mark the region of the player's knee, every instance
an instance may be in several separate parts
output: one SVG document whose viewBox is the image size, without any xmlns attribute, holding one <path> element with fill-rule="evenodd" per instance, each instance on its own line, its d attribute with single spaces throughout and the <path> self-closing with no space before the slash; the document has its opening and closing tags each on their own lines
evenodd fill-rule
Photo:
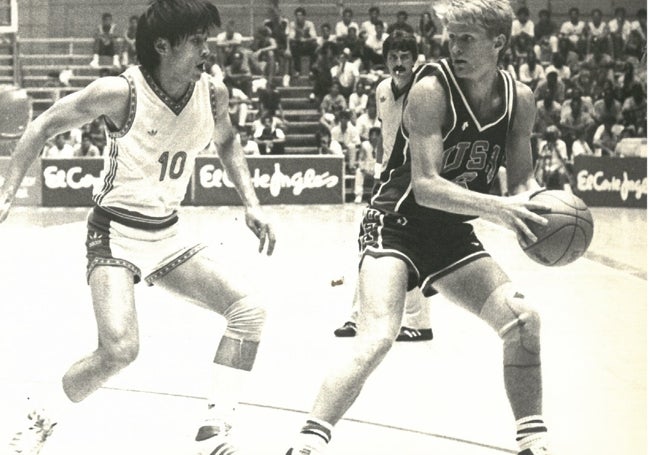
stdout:
<svg viewBox="0 0 650 455">
<path fill-rule="evenodd" d="M 481 313 L 481 317 L 496 330 L 503 341 L 504 366 L 526 367 L 540 365 L 540 333 L 541 321 L 539 313 L 526 302 L 523 295 L 517 292 L 512 292 L 509 285 L 505 285 L 490 296 Z"/>
<path fill-rule="evenodd" d="M 227 323 L 225 335 L 230 338 L 259 342 L 266 319 L 266 310 L 259 300 L 253 297 L 246 297 L 231 304 L 224 313 Z"/>
<path fill-rule="evenodd" d="M 116 370 L 122 369 L 134 361 L 135 361 L 139 353 L 139 344 L 138 340 L 131 337 L 122 337 L 111 340 L 110 342 L 106 343 L 100 348 L 105 366 L 111 369 Z"/>
</svg>

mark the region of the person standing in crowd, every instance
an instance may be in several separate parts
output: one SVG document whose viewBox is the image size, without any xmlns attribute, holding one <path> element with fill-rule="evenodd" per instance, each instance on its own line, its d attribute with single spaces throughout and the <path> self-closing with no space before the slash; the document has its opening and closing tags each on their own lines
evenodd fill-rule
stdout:
<svg viewBox="0 0 650 455">
<path fill-rule="evenodd" d="M 239 399 L 239 389 L 254 365 L 266 313 L 260 298 L 250 293 L 250 283 L 238 269 L 238 262 L 208 255 L 200 243 L 187 243 L 182 234 L 178 211 L 194 168 L 195 156 L 214 140 L 224 167 L 239 194 L 245 207 L 245 222 L 259 240 L 259 251 L 273 252 L 275 235 L 259 205 L 241 147 L 236 143 L 228 114 L 228 95 L 224 85 L 213 81 L 203 70 L 209 51 L 207 40 L 209 31 L 220 24 L 218 9 L 208 0 L 154 0 L 138 19 L 136 49 L 140 66 L 131 67 L 119 76 L 99 78 L 81 90 L 63 98 L 31 122 L 16 147 L 7 177 L 0 191 L 0 222 L 6 219 L 18 188 L 29 166 L 37 157 L 46 139 L 99 118 L 104 119 L 109 128 L 110 149 L 105 180 L 95 188 L 92 208 L 88 217 L 86 247 L 88 261 L 86 275 L 92 298 L 98 333 L 98 344 L 96 350 L 73 364 L 62 378 L 63 389 L 47 394 L 52 406 L 33 411 L 10 445 L 11 453 L 37 454 L 58 424 L 55 414 L 70 403 L 83 401 L 110 378 L 136 359 L 139 348 L 138 319 L 136 313 L 134 287 L 141 280 L 183 297 L 226 318 L 226 328 L 214 356 L 204 419 L 198 421 L 194 449 L 203 453 L 238 453 L 229 439 L 234 409 Z M 42 407 L 32 397 L 30 406 Z"/>
<path fill-rule="evenodd" d="M 405 292 L 418 286 L 429 294 L 437 292 L 484 320 L 503 341 L 503 369 L 506 392 L 516 421 L 519 455 L 550 455 L 551 451 L 542 412 L 542 391 L 539 314 L 482 246 L 468 220 L 478 217 L 504 226 L 515 232 L 523 245 L 538 239 L 526 223 L 547 224 L 546 219 L 535 212 L 549 210 L 547 205 L 529 200 L 532 193 L 541 190 L 534 178 L 530 143 L 535 111 L 534 99 L 530 89 L 497 69 L 498 56 L 508 45 L 513 16 L 509 0 L 450 0 L 444 21 L 449 38 L 450 59 L 420 70 L 408 95 L 403 116 L 403 131 L 408 140 L 400 153 L 393 151 L 362 222 L 359 295 L 361 300 L 359 331 L 347 350 L 337 355 L 338 365 L 326 377 L 310 414 L 287 455 L 325 454 L 335 426 L 358 397 L 368 377 L 383 360 L 393 344 L 401 323 Z M 488 194 L 499 167 L 507 155 L 510 198 Z M 377 450 L 367 438 L 358 451 L 365 454 Z"/>
<path fill-rule="evenodd" d="M 102 14 L 101 19 L 101 24 L 99 24 L 94 38 L 93 53 L 93 58 L 90 64 L 91 67 L 96 68 L 100 66 L 100 57 L 112 57 L 113 66 L 120 68 L 119 55 L 119 51 L 117 47 L 117 37 L 116 26 L 113 22 L 112 14 L 107 12 Z"/>
</svg>

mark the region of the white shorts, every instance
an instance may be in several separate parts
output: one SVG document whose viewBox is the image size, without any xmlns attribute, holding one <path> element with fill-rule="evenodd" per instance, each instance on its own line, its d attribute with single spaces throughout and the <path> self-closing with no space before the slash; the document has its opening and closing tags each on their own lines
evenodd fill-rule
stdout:
<svg viewBox="0 0 650 455">
<path fill-rule="evenodd" d="M 171 225 L 158 228 L 146 228 L 129 226 L 117 221 L 110 213 L 96 206 L 89 214 L 87 226 L 88 230 L 86 243 L 87 255 L 87 280 L 96 266 L 115 266 L 127 268 L 133 273 L 135 284 L 144 277 L 146 283 L 151 286 L 155 280 L 165 275 L 189 259 L 203 249 L 205 245 L 187 242 L 180 230 L 178 219 L 174 219 Z"/>
</svg>

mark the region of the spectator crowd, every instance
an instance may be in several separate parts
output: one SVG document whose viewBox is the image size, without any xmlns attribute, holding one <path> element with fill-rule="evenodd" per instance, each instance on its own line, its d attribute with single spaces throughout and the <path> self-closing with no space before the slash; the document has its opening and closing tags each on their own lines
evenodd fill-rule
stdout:
<svg viewBox="0 0 650 455">
<path fill-rule="evenodd" d="M 437 61 L 449 55 L 445 31 L 434 10 L 424 12 L 412 23 L 406 11 L 398 11 L 392 22 L 385 21 L 378 6 L 371 6 L 363 20 L 357 20 L 354 9 L 341 7 L 338 21 L 315 24 L 304 7 L 296 7 L 291 18 L 284 17 L 277 2 L 272 2 L 266 20 L 248 38 L 239 30 L 235 19 L 229 19 L 211 43 L 212 51 L 205 71 L 224 81 L 231 95 L 230 113 L 244 151 L 249 155 L 283 154 L 288 129 L 292 128 L 283 111 L 281 93 L 288 93 L 300 76 L 309 78 L 311 90 L 306 105 L 318 111 L 318 125 L 315 131 L 315 153 L 344 156 L 347 173 L 358 179 L 371 176 L 380 123 L 375 103 L 374 88 L 387 74 L 382 55 L 382 42 L 395 30 L 403 30 L 416 36 L 419 48 L 418 64 Z M 548 186 L 571 188 L 573 159 L 578 155 L 617 156 L 637 153 L 636 142 L 625 139 L 647 137 L 646 67 L 645 56 L 647 38 L 646 9 L 640 9 L 631 17 L 623 6 L 605 13 L 596 7 L 586 16 L 575 7 L 569 8 L 565 16 L 542 9 L 534 23 L 527 7 L 517 9 L 509 46 L 501 57 L 500 67 L 533 90 L 537 106 L 537 114 L 531 143 L 539 180 Z M 134 45 L 138 18 L 131 17 L 123 34 L 119 34 L 110 13 L 104 13 L 97 28 L 91 66 L 100 66 L 106 74 L 113 74 L 126 66 L 137 63 Z M 102 125 L 89 125 L 82 131 L 55 138 L 45 152 L 49 156 L 91 156 L 103 154 L 106 141 Z M 115 69 L 108 72 L 102 61 Z M 54 73 L 51 84 L 58 84 Z"/>
</svg>

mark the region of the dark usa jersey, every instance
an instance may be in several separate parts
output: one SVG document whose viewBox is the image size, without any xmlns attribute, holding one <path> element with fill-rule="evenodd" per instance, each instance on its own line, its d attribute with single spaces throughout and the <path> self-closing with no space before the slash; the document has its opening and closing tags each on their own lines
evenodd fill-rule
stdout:
<svg viewBox="0 0 650 455">
<path fill-rule="evenodd" d="M 498 169 L 505 159 L 505 150 L 507 135 L 512 122 L 513 108 L 516 101 L 515 82 L 507 72 L 499 71 L 501 85 L 498 90 L 503 94 L 502 112 L 492 120 L 481 124 L 473 112 L 455 77 L 448 61 L 444 59 L 438 63 L 425 65 L 416 75 L 416 82 L 425 77 L 436 77 L 446 90 L 448 107 L 452 121 L 448 131 L 443 131 L 443 163 L 440 176 L 470 190 L 482 193 L 488 193 L 494 183 Z M 381 175 L 380 182 L 371 201 L 371 206 L 386 212 L 404 216 L 408 219 L 427 221 L 446 224 L 466 221 L 476 217 L 447 212 L 424 207 L 416 203 L 411 184 L 411 161 L 407 131 L 402 127 L 385 169 Z"/>
</svg>

